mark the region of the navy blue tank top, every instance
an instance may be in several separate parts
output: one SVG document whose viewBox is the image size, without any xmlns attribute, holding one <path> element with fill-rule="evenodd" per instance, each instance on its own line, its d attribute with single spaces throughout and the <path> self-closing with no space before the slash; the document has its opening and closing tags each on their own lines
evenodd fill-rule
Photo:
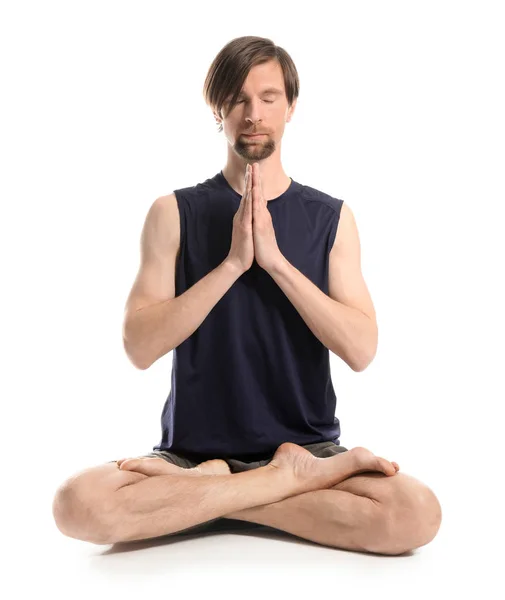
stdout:
<svg viewBox="0 0 505 600">
<path fill-rule="evenodd" d="M 245 461 L 266 460 L 284 441 L 302 445 L 330 440 L 340 446 L 340 424 L 335 415 L 336 398 L 330 374 L 329 351 L 315 336 L 273 278 L 254 261 L 251 268 L 240 276 L 213 308 L 193 334 L 173 350 L 171 388 L 162 411 L 162 440 L 153 450 L 169 450 L 201 462 L 213 458 L 234 458 Z M 180 251 L 175 274 L 175 295 L 179 296 L 223 262 L 229 254 L 234 216 L 241 202 L 241 195 L 231 187 L 222 172 L 195 186 L 174 190 L 180 215 Z M 266 203 L 271 216 L 279 249 L 287 260 L 326 294 L 328 289 L 329 254 L 334 242 L 343 201 L 291 179 L 290 187 L 282 194 Z"/>
</svg>

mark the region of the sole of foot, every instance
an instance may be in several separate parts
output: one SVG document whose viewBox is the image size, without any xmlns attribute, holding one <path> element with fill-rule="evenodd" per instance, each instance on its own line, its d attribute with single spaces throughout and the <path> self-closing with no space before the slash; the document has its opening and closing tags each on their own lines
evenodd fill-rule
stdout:
<svg viewBox="0 0 505 600">
<path fill-rule="evenodd" d="M 191 476 L 231 474 L 229 467 L 225 461 L 218 459 L 214 459 L 201 463 L 197 466 L 189 469 L 177 466 L 159 457 L 138 457 L 136 458 L 120 459 L 116 462 L 120 470 L 131 471 L 138 472 L 148 476 L 174 474 Z"/>
<path fill-rule="evenodd" d="M 374 454 L 364 447 L 356 447 L 347 451 L 328 458 L 321 458 L 313 456 L 309 451 L 298 445 L 287 442 L 280 445 L 269 465 L 282 471 L 292 473 L 296 481 L 304 488 L 313 489 L 329 487 L 355 474 L 367 472 L 380 472 L 387 476 L 394 476 L 400 468 L 396 462 L 391 462 Z"/>
</svg>

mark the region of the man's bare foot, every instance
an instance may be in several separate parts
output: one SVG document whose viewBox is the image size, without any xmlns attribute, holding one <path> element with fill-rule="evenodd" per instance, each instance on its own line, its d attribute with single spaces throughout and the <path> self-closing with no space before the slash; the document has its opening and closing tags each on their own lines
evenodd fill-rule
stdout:
<svg viewBox="0 0 505 600">
<path fill-rule="evenodd" d="M 372 471 L 378 471 L 383 473 L 388 476 L 395 475 L 400 469 L 399 465 L 394 461 L 389 461 L 381 457 L 375 455 L 370 451 L 363 447 L 356 447 L 348 451 L 354 456 L 356 464 L 356 469 L 353 474 Z"/>
<path fill-rule="evenodd" d="M 226 461 L 219 459 L 212 459 L 201 463 L 193 469 L 201 474 L 208 475 L 228 475 L 232 473 Z"/>
<path fill-rule="evenodd" d="M 357 447 L 329 458 L 321 458 L 313 456 L 308 450 L 296 444 L 286 442 L 279 446 L 268 466 L 291 473 L 299 484 L 308 491 L 315 489 L 323 489 L 337 484 L 355 474 L 370 471 L 382 472 L 387 476 L 395 475 L 399 468 L 398 464 L 377 456 L 365 448 Z"/>
<path fill-rule="evenodd" d="M 116 461 L 119 469 L 138 472 L 148 476 L 175 474 L 193 476 L 227 474 L 231 474 L 228 464 L 224 460 L 216 459 L 209 460 L 201 463 L 196 467 L 192 468 L 184 468 L 173 464 L 159 457 L 140 457 L 128 459 L 120 459 Z"/>
</svg>

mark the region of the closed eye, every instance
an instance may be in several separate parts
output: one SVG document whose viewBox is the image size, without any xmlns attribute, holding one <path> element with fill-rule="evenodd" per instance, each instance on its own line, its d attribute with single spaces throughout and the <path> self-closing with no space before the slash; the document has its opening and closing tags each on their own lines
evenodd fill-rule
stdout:
<svg viewBox="0 0 505 600">
<path fill-rule="evenodd" d="M 268 103 L 272 103 L 275 101 L 273 100 L 263 100 Z M 244 100 L 239 100 L 238 99 L 237 104 L 244 102 Z"/>
</svg>

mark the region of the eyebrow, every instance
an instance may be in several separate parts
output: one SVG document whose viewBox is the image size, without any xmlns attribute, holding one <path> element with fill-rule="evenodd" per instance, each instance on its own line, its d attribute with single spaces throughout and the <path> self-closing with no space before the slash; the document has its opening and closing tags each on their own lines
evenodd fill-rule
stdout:
<svg viewBox="0 0 505 600">
<path fill-rule="evenodd" d="M 279 89 L 274 87 L 270 87 L 263 90 L 262 90 L 261 94 L 269 93 L 274 94 L 282 94 L 282 90 Z M 239 94 L 239 96 L 242 95 L 246 95 L 242 90 Z"/>
</svg>

